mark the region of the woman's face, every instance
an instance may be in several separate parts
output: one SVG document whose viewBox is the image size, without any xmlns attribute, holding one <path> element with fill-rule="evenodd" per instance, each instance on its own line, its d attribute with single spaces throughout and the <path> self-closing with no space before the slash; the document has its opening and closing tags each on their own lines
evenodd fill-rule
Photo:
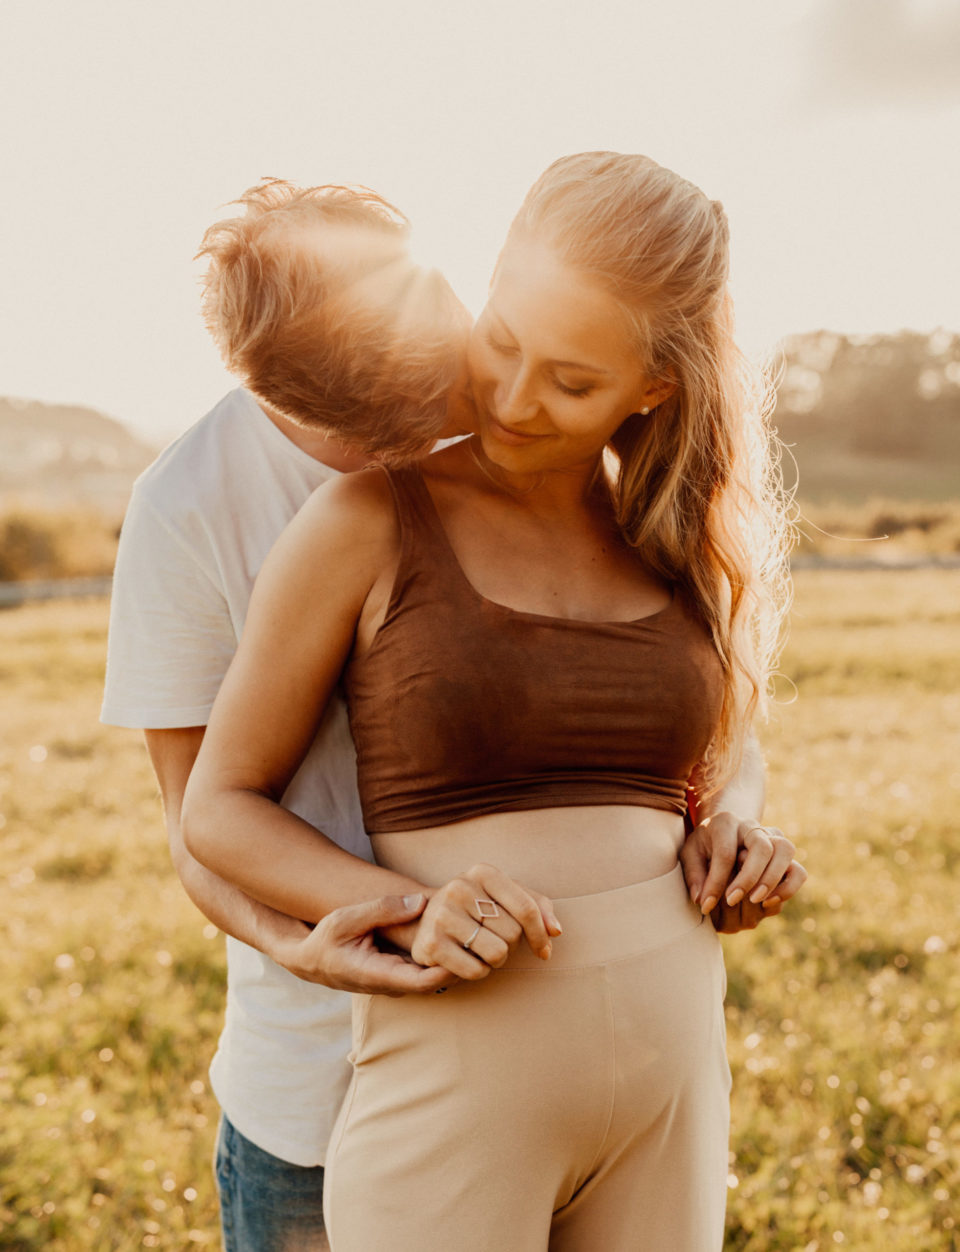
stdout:
<svg viewBox="0 0 960 1252">
<path fill-rule="evenodd" d="M 603 448 L 626 417 L 658 402 L 657 385 L 643 370 L 625 315 L 614 299 L 595 281 L 559 258 L 550 246 L 520 239 L 504 249 L 486 304 L 470 340 L 469 365 L 477 411 L 477 427 L 486 455 L 507 470 L 525 472 L 593 466 Z"/>
</svg>

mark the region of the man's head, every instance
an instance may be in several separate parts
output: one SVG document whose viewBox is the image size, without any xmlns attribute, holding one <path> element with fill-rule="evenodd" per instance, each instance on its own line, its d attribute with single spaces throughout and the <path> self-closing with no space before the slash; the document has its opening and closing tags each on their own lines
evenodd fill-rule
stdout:
<svg viewBox="0 0 960 1252">
<path fill-rule="evenodd" d="M 269 180 L 239 197 L 244 213 L 216 223 L 206 232 L 199 254 L 209 259 L 203 285 L 203 315 L 228 367 L 264 405 L 301 426 L 322 431 L 352 449 L 394 461 L 422 453 L 447 425 L 449 398 L 461 384 L 470 317 L 439 272 L 420 269 L 409 255 L 409 223 L 397 209 L 368 189 L 330 186 L 301 189 L 283 180 Z"/>
</svg>

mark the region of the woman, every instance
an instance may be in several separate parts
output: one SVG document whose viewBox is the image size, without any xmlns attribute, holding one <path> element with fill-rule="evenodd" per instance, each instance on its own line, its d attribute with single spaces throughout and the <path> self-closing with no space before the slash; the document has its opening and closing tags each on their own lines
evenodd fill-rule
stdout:
<svg viewBox="0 0 960 1252">
<path fill-rule="evenodd" d="M 725 215 L 693 186 L 645 158 L 598 153 L 561 159 L 534 185 L 511 229 L 470 348 L 477 435 L 430 457 L 421 470 L 366 471 L 320 489 L 288 530 L 260 575 L 242 643 L 218 699 L 186 797 L 184 829 L 193 854 L 264 900 L 312 920 L 338 905 L 389 892 L 429 894 L 421 920 L 388 936 L 422 965 L 442 965 L 461 981 L 440 998 L 357 998 L 354 1078 L 328 1159 L 328 1222 L 335 1252 L 419 1249 L 634 1249 L 698 1252 L 721 1247 L 726 1177 L 728 1072 L 723 1045 L 723 968 L 717 935 L 686 897 L 678 865 L 688 778 L 707 796 L 732 775 L 766 678 L 777 633 L 783 522 L 772 489 L 762 418 L 730 329 Z M 337 849 L 278 804 L 344 669 L 374 866 Z M 774 893 L 787 867 L 767 846 L 737 878 L 756 898 Z M 302 867 L 302 890 L 290 892 L 291 867 Z"/>
</svg>

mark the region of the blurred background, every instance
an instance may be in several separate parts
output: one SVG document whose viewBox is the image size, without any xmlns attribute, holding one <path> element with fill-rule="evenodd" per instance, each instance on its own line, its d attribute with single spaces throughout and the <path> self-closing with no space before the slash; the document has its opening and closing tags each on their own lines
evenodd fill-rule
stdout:
<svg viewBox="0 0 960 1252">
<path fill-rule="evenodd" d="M 956 1249 L 954 1206 L 960 1187 L 960 1073 L 956 1062 L 958 797 L 960 571 L 960 8 L 955 0 L 673 0 L 482 0 L 350 0 L 171 0 L 160 6 L 109 0 L 4 0 L 0 6 L 0 150 L 5 178 L 0 211 L 0 600 L 0 668 L 6 689 L 0 743 L 0 837 L 5 851 L 3 925 L 10 978 L 0 1004 L 0 1087 L 10 1110 L 0 1126 L 0 1248 L 68 1250 L 215 1245 L 215 1206 L 208 1166 L 215 1116 L 205 1072 L 223 1007 L 221 942 L 185 899 L 168 866 L 154 785 L 137 736 L 96 725 L 106 625 L 105 581 L 69 588 L 89 598 L 39 600 L 50 580 L 108 577 L 130 483 L 152 458 L 232 387 L 200 322 L 195 249 L 228 201 L 262 177 L 369 184 L 410 215 L 420 255 L 442 268 L 475 313 L 508 223 L 529 184 L 555 156 L 594 147 L 646 152 L 723 201 L 732 223 L 738 325 L 745 348 L 777 369 L 785 478 L 796 488 L 802 536 L 795 560 L 797 594 L 776 716 L 764 733 L 770 768 L 769 818 L 794 836 L 814 877 L 780 921 L 728 941 L 730 1046 L 735 1082 L 728 1249 Z"/>
</svg>

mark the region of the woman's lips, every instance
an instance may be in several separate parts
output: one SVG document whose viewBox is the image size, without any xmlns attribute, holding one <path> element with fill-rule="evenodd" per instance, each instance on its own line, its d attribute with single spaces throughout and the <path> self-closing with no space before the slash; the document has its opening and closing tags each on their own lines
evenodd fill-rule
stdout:
<svg viewBox="0 0 960 1252">
<path fill-rule="evenodd" d="M 543 438 L 542 435 L 523 433 L 501 425 L 488 411 L 485 416 L 491 434 L 500 442 L 513 446 L 524 446 Z"/>
</svg>

